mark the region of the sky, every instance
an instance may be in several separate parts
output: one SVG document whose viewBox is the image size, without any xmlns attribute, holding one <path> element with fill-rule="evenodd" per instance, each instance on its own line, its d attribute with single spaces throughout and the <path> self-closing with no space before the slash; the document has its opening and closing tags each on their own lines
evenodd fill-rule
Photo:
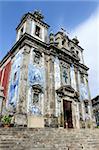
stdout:
<svg viewBox="0 0 99 150">
<path fill-rule="evenodd" d="M 84 56 L 85 64 L 90 68 L 89 73 L 89 84 L 92 98 L 99 94 L 99 41 L 99 5 L 98 1 L 93 0 L 93 1 L 80 0 L 74 1 L 76 0 L 68 0 L 70 1 L 65 0 L 57 1 L 47 0 L 43 1 L 41 0 L 37 0 L 33 1 L 33 0 L 28 1 L 24 0 L 14 0 L 12 1 L 6 0 L 0 1 L 0 60 L 3 60 L 2 59 L 15 43 L 16 39 L 16 30 L 15 30 L 20 21 L 20 20 L 24 14 L 28 12 L 32 12 L 35 10 L 41 10 L 41 11 L 45 17 L 44 20 L 50 25 L 49 34 L 52 30 L 55 33 L 61 29 L 62 26 L 68 33 L 71 38 L 77 36 L 80 42 L 80 45 L 85 49 L 84 52 Z"/>
</svg>

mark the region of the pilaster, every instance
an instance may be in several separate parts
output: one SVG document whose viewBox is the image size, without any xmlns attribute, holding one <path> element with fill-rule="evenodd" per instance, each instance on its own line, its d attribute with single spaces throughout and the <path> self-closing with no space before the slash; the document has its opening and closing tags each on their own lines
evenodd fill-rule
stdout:
<svg viewBox="0 0 99 150">
<path fill-rule="evenodd" d="M 54 57 L 52 56 L 50 56 L 49 63 L 49 94 L 50 108 L 50 114 L 54 115 L 55 111 L 55 93 L 54 90 L 55 92 L 55 87 L 54 74 Z"/>
<path fill-rule="evenodd" d="M 46 126 L 55 127 L 57 126 L 58 120 L 57 122 L 57 117 L 55 117 L 55 88 L 54 73 L 54 56 L 49 56 L 48 62 L 47 67 L 48 65 L 48 71 L 47 69 L 48 73 L 46 74 L 47 76 L 47 81 L 48 79 L 47 88 L 48 92 L 47 95 L 48 93 L 47 97 L 48 95 L 49 110 L 47 115 L 46 124 L 45 122 Z"/>
<path fill-rule="evenodd" d="M 48 113 L 49 114 L 50 109 L 49 104 L 48 89 L 49 85 L 48 86 L 49 77 L 48 79 L 49 75 L 48 77 L 48 71 L 49 67 L 48 66 L 48 62 L 49 56 L 47 55 L 44 56 L 45 68 L 45 92 L 44 97 L 45 95 L 44 102 L 44 114 L 46 117 Z"/>
<path fill-rule="evenodd" d="M 18 125 L 27 125 L 27 115 L 26 117 L 27 109 L 27 93 L 28 89 L 27 91 L 28 85 L 27 87 L 28 72 L 28 66 L 30 54 L 30 47 L 26 46 L 25 45 L 23 52 L 22 67 L 21 65 L 20 72 L 20 76 L 19 91 L 19 98 L 16 110 L 15 119 L 15 123 Z"/>
<path fill-rule="evenodd" d="M 31 34 L 32 30 L 32 21 L 29 17 L 26 22 L 26 33 Z"/>
</svg>

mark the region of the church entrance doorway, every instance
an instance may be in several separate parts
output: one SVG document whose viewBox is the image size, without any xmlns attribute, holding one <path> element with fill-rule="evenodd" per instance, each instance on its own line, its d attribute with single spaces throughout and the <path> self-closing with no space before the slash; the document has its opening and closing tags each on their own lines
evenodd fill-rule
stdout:
<svg viewBox="0 0 99 150">
<path fill-rule="evenodd" d="M 73 128 L 72 117 L 72 102 L 70 101 L 63 100 L 63 104 L 64 118 L 64 128 Z"/>
</svg>

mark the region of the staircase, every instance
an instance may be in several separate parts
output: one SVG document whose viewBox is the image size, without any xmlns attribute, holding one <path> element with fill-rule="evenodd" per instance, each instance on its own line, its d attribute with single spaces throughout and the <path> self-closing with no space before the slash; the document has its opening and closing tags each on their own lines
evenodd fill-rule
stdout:
<svg viewBox="0 0 99 150">
<path fill-rule="evenodd" d="M 32 129 L 26 128 L 0 128 L 0 150 L 99 150 L 99 129 L 83 129 L 79 130 L 75 129 L 66 130 L 66 129 L 45 128 L 41 129 L 31 128 Z"/>
</svg>

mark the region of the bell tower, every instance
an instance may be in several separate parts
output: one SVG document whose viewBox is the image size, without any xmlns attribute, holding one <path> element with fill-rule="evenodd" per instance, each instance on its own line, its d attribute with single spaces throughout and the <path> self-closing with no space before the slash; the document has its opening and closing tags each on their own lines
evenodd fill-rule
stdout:
<svg viewBox="0 0 99 150">
<path fill-rule="evenodd" d="M 21 21 L 17 27 L 16 30 L 17 34 L 16 39 L 17 42 L 22 36 L 22 34 L 23 36 L 25 32 L 26 33 L 43 42 L 47 43 L 48 41 L 48 31 L 49 25 L 47 24 L 43 21 L 44 17 L 41 13 L 42 12 L 35 10 L 37 11 L 35 11 L 32 13 L 28 12 L 27 14 L 24 14 L 21 20 Z"/>
</svg>

